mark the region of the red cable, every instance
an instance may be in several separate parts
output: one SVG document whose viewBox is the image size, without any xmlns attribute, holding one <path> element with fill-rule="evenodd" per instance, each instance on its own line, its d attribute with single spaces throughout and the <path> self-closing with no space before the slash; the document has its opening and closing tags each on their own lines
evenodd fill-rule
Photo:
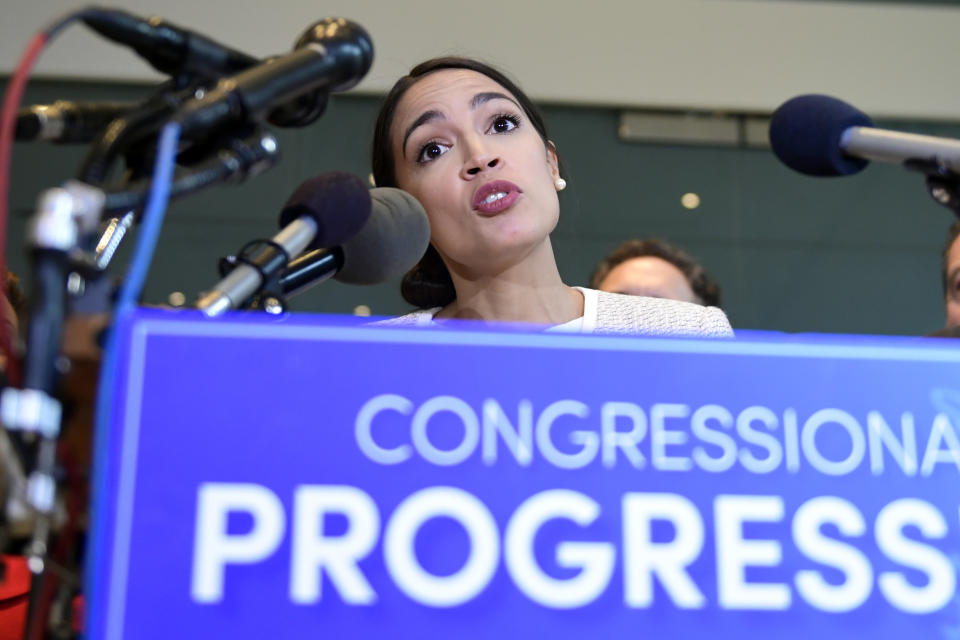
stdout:
<svg viewBox="0 0 960 640">
<path fill-rule="evenodd" d="M 8 295 L 7 284 L 6 253 L 10 166 L 13 143 L 15 135 L 16 114 L 23 96 L 29 74 L 37 58 L 48 41 L 48 33 L 40 32 L 33 37 L 25 50 L 24 54 L 12 76 L 5 92 L 2 109 L 0 113 L 0 279 L 0 288 L 4 295 Z M 20 383 L 20 367 L 11 346 L 12 337 L 8 334 L 6 322 L 0 322 L 0 348 L 6 357 L 7 376 L 10 383 Z"/>
</svg>

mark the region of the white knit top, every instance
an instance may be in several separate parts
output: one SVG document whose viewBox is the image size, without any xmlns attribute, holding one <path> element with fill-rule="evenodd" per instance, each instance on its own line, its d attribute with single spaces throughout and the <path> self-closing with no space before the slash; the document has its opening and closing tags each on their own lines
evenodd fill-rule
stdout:
<svg viewBox="0 0 960 640">
<path fill-rule="evenodd" d="M 584 294 L 584 315 L 563 324 L 546 327 L 544 331 L 576 333 L 593 333 L 674 336 L 733 337 L 733 330 L 722 309 L 673 300 L 610 293 L 579 287 L 575 287 Z M 375 323 L 380 325 L 441 326 L 433 319 L 440 307 L 422 310 Z"/>
</svg>

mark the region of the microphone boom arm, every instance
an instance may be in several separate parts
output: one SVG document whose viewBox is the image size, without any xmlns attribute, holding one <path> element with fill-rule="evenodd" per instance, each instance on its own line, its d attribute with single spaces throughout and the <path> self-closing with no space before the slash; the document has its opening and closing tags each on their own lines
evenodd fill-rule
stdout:
<svg viewBox="0 0 960 640">
<path fill-rule="evenodd" d="M 900 163 L 905 158 L 912 160 L 932 162 L 945 169 L 954 172 L 960 170 L 960 140 L 881 129 L 870 127 L 856 126 L 845 129 L 840 140 L 840 145 L 847 154 L 873 161 Z"/>
<path fill-rule="evenodd" d="M 844 130 L 839 143 L 846 152 L 867 160 L 901 164 L 904 168 L 924 174 L 927 191 L 935 202 L 951 211 L 960 220 L 960 144 L 959 140 L 868 127 L 856 126 Z"/>
</svg>

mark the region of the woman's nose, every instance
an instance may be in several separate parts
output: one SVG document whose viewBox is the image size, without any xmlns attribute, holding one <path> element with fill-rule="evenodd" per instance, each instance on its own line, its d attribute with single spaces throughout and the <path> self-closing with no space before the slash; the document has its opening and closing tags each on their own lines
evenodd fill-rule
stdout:
<svg viewBox="0 0 960 640">
<path fill-rule="evenodd" d="M 494 153 L 480 144 L 471 147 L 470 152 L 461 172 L 461 177 L 465 179 L 470 179 L 488 170 L 496 167 L 501 163 L 501 159 Z"/>
</svg>

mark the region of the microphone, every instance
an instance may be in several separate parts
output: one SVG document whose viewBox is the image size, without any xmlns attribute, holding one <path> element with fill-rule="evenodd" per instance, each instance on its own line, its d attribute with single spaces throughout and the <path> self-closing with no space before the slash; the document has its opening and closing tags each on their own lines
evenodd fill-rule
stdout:
<svg viewBox="0 0 960 640">
<path fill-rule="evenodd" d="M 275 109 L 270 121 L 279 126 L 306 126 L 322 113 L 325 103 L 322 98 L 326 93 L 344 91 L 354 87 L 369 70 L 373 59 L 373 45 L 367 32 L 359 25 L 341 18 L 324 18 L 313 25 L 298 39 L 294 53 L 268 60 L 236 75 L 222 79 L 204 97 L 187 101 L 176 116 L 184 136 L 216 130 L 243 122 Z"/>
<path fill-rule="evenodd" d="M 860 172 L 871 160 L 901 164 L 912 162 L 927 162 L 960 173 L 960 141 L 946 138 L 906 133 L 876 128 L 868 116 L 847 103 L 830 96 L 811 94 L 796 97 L 784 103 L 772 115 L 769 131 L 770 142 L 776 156 L 789 167 L 801 173 L 814 176 L 841 176 Z"/>
<path fill-rule="evenodd" d="M 301 184 L 287 202 L 280 214 L 281 231 L 271 239 L 253 241 L 241 249 L 237 266 L 197 303 L 197 307 L 212 317 L 239 306 L 279 273 L 293 256 L 297 256 L 306 249 L 342 243 L 358 233 L 366 223 L 371 214 L 371 199 L 369 191 L 363 181 L 349 173 L 329 172 L 315 177 Z"/>
<path fill-rule="evenodd" d="M 34 105 L 18 110 L 15 137 L 16 141 L 33 141 L 37 140 L 58 143 L 87 143 L 94 139 L 115 119 L 121 117 L 136 107 L 137 103 L 127 102 L 74 102 L 61 100 L 47 105 Z"/>
<path fill-rule="evenodd" d="M 157 16 L 145 19 L 122 10 L 94 7 L 84 12 L 83 21 L 96 32 L 115 42 L 131 47 L 154 68 L 169 75 L 192 73 L 207 77 L 216 77 L 237 72 L 258 64 L 258 59 L 214 41 L 198 33 L 171 23 Z"/>
<path fill-rule="evenodd" d="M 331 277 L 347 284 L 377 284 L 400 276 L 416 264 L 426 250 L 430 239 L 429 221 L 422 206 L 413 196 L 399 189 L 381 186 L 370 191 L 372 205 L 370 218 L 359 233 L 339 246 L 311 251 L 292 261 L 282 273 L 278 287 L 282 294 L 292 296 L 299 294 Z"/>
</svg>

